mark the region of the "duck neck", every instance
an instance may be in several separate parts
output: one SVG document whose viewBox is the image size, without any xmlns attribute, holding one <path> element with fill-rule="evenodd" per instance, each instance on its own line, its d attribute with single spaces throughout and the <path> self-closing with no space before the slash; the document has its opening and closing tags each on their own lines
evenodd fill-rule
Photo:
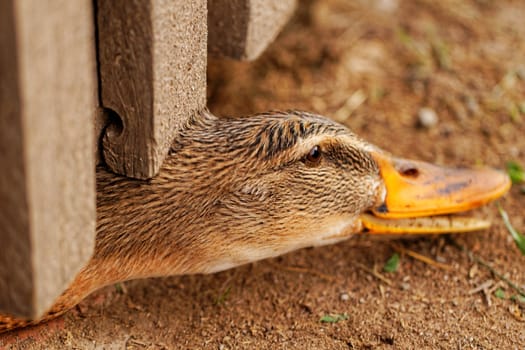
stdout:
<svg viewBox="0 0 525 350">
<path fill-rule="evenodd" d="M 221 181 L 222 177 L 233 176 L 229 170 L 230 164 L 210 156 L 210 147 L 224 144 L 222 129 L 226 129 L 223 121 L 208 113 L 203 113 L 191 120 L 178 136 L 158 175 L 154 178 L 146 181 L 135 180 L 113 174 L 101 167 L 97 168 L 97 234 L 95 251 L 92 264 L 99 266 L 113 266 L 106 274 L 110 279 L 102 284 L 135 278 L 203 272 L 202 264 L 206 264 L 206 257 L 213 256 L 209 249 L 210 230 L 217 230 L 210 226 L 218 198 L 229 181 Z"/>
</svg>

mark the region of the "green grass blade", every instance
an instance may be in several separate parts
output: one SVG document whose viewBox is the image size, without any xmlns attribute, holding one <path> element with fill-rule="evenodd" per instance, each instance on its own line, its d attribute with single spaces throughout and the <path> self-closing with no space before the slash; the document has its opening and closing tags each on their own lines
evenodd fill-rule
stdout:
<svg viewBox="0 0 525 350">
<path fill-rule="evenodd" d="M 387 261 L 383 267 L 383 270 L 386 272 L 394 272 L 398 270 L 400 258 L 398 253 L 394 253 Z"/>
<path fill-rule="evenodd" d="M 525 182 L 525 172 L 524 170 L 518 163 L 514 162 L 508 162 L 506 166 L 507 172 L 513 184 L 518 184 L 524 182 Z"/>
<path fill-rule="evenodd" d="M 520 251 L 521 251 L 522 255 L 525 255 L 525 236 L 520 233 L 516 230 L 514 228 L 510 222 L 508 215 L 503 208 L 499 205 L 498 204 L 498 209 L 502 218 L 507 229 L 511 235 Z"/>
<path fill-rule="evenodd" d="M 343 320 L 347 320 L 348 319 L 348 315 L 345 313 L 343 314 L 331 314 L 325 315 L 320 318 L 320 322 L 325 323 L 336 323 Z"/>
</svg>

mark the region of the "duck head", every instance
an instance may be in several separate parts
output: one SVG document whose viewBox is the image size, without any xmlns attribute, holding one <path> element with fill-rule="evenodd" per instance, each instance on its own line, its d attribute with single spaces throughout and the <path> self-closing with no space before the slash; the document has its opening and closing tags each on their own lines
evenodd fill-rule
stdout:
<svg viewBox="0 0 525 350">
<path fill-rule="evenodd" d="M 101 167 L 97 168 L 97 235 L 93 257 L 45 315 L 38 320 L 22 320 L 11 317 L 0 317 L 0 332 L 53 318 L 72 307 L 94 290 L 111 283 L 136 278 L 193 273 L 211 273 L 261 259 L 276 256 L 299 248 L 338 242 L 361 232 L 407 234 L 478 230 L 487 227 L 487 222 L 470 218 L 454 219 L 435 215 L 457 213 L 477 207 L 504 194 L 510 186 L 509 178 L 504 173 L 490 169 L 465 170 L 444 168 L 421 162 L 396 158 L 359 138 L 343 126 L 323 117 L 302 112 L 270 113 L 244 118 L 218 119 L 207 111 L 191 119 L 178 136 L 159 174 L 151 180 L 139 181 L 115 175 Z"/>
<path fill-rule="evenodd" d="M 142 261 L 142 272 L 139 277 L 169 274 L 215 272 L 246 263 L 282 254 L 299 248 L 334 243 L 361 232 L 378 233 L 431 233 L 478 230 L 487 227 L 488 222 L 472 219 L 427 219 L 435 215 L 462 212 L 482 205 L 504 194 L 511 184 L 505 173 L 490 169 L 447 169 L 421 162 L 396 158 L 359 138 L 342 125 L 323 117 L 302 112 L 270 113 L 243 118 L 217 118 L 206 112 L 190 121 L 177 138 L 159 175 L 148 182 L 110 178 L 106 173 L 98 179 L 99 193 L 99 233 L 95 257 L 115 257 L 116 249 L 131 262 Z"/>
</svg>

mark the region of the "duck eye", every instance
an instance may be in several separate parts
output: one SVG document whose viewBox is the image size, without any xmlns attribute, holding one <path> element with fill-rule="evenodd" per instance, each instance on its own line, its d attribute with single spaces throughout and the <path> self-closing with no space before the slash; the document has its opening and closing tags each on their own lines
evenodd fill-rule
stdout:
<svg viewBox="0 0 525 350">
<path fill-rule="evenodd" d="M 306 157 L 306 161 L 311 165 L 316 165 L 320 162 L 321 158 L 321 151 L 320 147 L 316 145 L 310 150 Z"/>
</svg>

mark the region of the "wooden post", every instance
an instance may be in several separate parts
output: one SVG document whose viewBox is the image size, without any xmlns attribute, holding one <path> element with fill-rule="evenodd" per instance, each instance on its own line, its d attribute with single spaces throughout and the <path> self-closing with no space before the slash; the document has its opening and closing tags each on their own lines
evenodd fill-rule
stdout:
<svg viewBox="0 0 525 350">
<path fill-rule="evenodd" d="M 292 14 L 296 6 L 297 0 L 208 0 L 208 47 L 210 54 L 218 56 L 225 56 L 237 59 L 253 60 L 257 58 L 275 38 Z"/>
<path fill-rule="evenodd" d="M 206 0 L 148 0 L 140 1 L 118 0 L 97 0 L 98 52 L 102 106 L 115 112 L 103 138 L 103 154 L 106 164 L 115 172 L 139 179 L 148 179 L 157 173 L 168 151 L 178 128 L 182 126 L 192 114 L 205 107 L 206 91 L 206 40 L 207 36 L 206 13 Z"/>
<path fill-rule="evenodd" d="M 0 0 L 0 126 L 0 228 L 0 310 L 15 315 L 34 318 L 42 314 L 64 290 L 92 254 L 95 236 L 95 178 L 93 154 L 93 121 L 96 102 L 96 81 L 93 15 L 91 0 Z"/>
</svg>

